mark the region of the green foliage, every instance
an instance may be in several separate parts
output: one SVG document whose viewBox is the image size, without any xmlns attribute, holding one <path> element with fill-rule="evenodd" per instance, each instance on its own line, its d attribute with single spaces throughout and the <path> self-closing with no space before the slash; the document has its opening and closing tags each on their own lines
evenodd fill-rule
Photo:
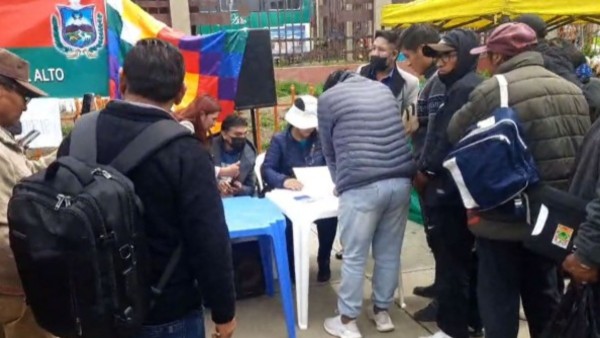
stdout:
<svg viewBox="0 0 600 338">
<path fill-rule="evenodd" d="M 62 132 L 63 137 L 64 137 L 70 134 L 70 133 L 74 127 L 74 125 L 72 124 L 64 124 L 61 126 Z"/>
<path fill-rule="evenodd" d="M 278 82 L 276 86 L 276 92 L 278 98 L 291 96 L 291 90 L 292 84 L 295 88 L 296 95 L 305 95 L 310 93 L 310 84 L 302 83 L 295 81 L 284 81 L 282 82 Z M 320 96 L 323 91 L 323 84 L 314 85 L 315 89 L 315 96 Z"/>
</svg>

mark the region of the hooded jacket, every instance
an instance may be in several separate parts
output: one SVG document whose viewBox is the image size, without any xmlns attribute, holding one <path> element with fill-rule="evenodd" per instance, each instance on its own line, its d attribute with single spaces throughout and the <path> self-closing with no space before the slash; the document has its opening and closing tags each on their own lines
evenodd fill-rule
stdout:
<svg viewBox="0 0 600 338">
<path fill-rule="evenodd" d="M 590 127 L 589 108 L 580 88 L 544 68 L 543 56 L 536 52 L 524 52 L 501 64 L 496 72 L 505 75 L 508 83 L 509 105 L 518 115 L 524 133 L 524 137 L 536 163 L 542 181 L 558 189 L 567 190 L 573 171 L 576 155 L 583 141 L 584 136 Z M 500 105 L 500 91 L 497 79 L 493 78 L 485 81 L 472 92 L 468 103 L 453 115 L 448 128 L 449 140 L 455 144 L 466 134 L 468 129 L 479 121 L 488 118 Z M 480 223 L 470 228 L 478 236 L 496 240 L 521 241 L 527 236 L 530 229 L 526 224 L 500 221 L 503 215 L 482 215 Z"/>
<path fill-rule="evenodd" d="M 542 55 L 544 67 L 548 70 L 563 78 L 581 88 L 582 84 L 575 73 L 575 68 L 565 53 L 558 47 L 549 45 L 545 40 L 541 40 L 535 47 L 535 51 L 539 52 Z"/>
<path fill-rule="evenodd" d="M 446 133 L 448 125 L 452 117 L 468 100 L 470 93 L 484 80 L 476 74 L 477 56 L 470 55 L 470 50 L 478 46 L 477 36 L 471 31 L 460 29 L 456 29 L 445 35 L 444 40 L 454 47 L 457 53 L 457 63 L 455 69 L 449 74 L 438 74 L 439 81 L 445 85 L 446 91 L 443 103 L 429 121 L 425 146 L 418 163 L 419 170 L 429 175 L 431 179 L 426 189 L 424 201 L 428 206 L 443 205 L 463 205 L 457 189 L 449 173 L 443 167 L 443 161 L 452 148 Z"/>
</svg>

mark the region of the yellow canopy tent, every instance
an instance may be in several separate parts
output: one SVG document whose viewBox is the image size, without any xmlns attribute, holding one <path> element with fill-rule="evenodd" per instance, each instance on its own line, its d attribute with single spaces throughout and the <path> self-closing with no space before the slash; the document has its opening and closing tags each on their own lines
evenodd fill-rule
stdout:
<svg viewBox="0 0 600 338">
<path fill-rule="evenodd" d="M 417 0 L 410 3 L 388 5 L 384 7 L 382 15 L 382 25 L 386 27 L 404 27 L 417 23 L 430 23 L 438 27 L 442 30 L 447 30 L 459 27 L 465 27 L 480 30 L 485 30 L 513 17 L 523 14 L 536 14 L 541 16 L 548 24 L 550 30 L 566 24 L 577 22 L 588 22 L 600 24 L 600 1 L 596 0 L 492 0 L 482 1 L 460 0 Z"/>
</svg>

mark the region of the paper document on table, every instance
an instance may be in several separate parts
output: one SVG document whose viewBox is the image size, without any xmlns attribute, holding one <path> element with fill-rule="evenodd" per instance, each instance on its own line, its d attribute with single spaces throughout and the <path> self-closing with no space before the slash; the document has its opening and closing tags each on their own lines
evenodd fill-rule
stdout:
<svg viewBox="0 0 600 338">
<path fill-rule="evenodd" d="M 294 168 L 295 177 L 303 184 L 302 194 L 303 193 L 315 199 L 328 198 L 333 198 L 335 186 L 331 178 L 329 170 L 325 165 L 320 167 L 316 167 Z"/>
</svg>

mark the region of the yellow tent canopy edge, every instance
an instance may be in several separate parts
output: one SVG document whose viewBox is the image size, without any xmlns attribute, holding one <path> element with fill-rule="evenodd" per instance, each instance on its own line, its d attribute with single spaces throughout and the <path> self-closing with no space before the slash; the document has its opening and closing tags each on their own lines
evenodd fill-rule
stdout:
<svg viewBox="0 0 600 338">
<path fill-rule="evenodd" d="M 484 30 L 499 24 L 505 20 L 523 14 L 538 14 L 547 21 L 550 29 L 566 24 L 584 22 L 600 23 L 600 1 L 588 0 L 489 0 L 485 1 L 455 0 L 416 0 L 410 3 L 388 5 L 383 8 L 382 15 L 382 25 L 386 27 L 404 27 L 417 23 L 430 23 L 436 25 L 442 30 L 447 30 L 459 27 L 465 27 L 480 30 Z"/>
</svg>

